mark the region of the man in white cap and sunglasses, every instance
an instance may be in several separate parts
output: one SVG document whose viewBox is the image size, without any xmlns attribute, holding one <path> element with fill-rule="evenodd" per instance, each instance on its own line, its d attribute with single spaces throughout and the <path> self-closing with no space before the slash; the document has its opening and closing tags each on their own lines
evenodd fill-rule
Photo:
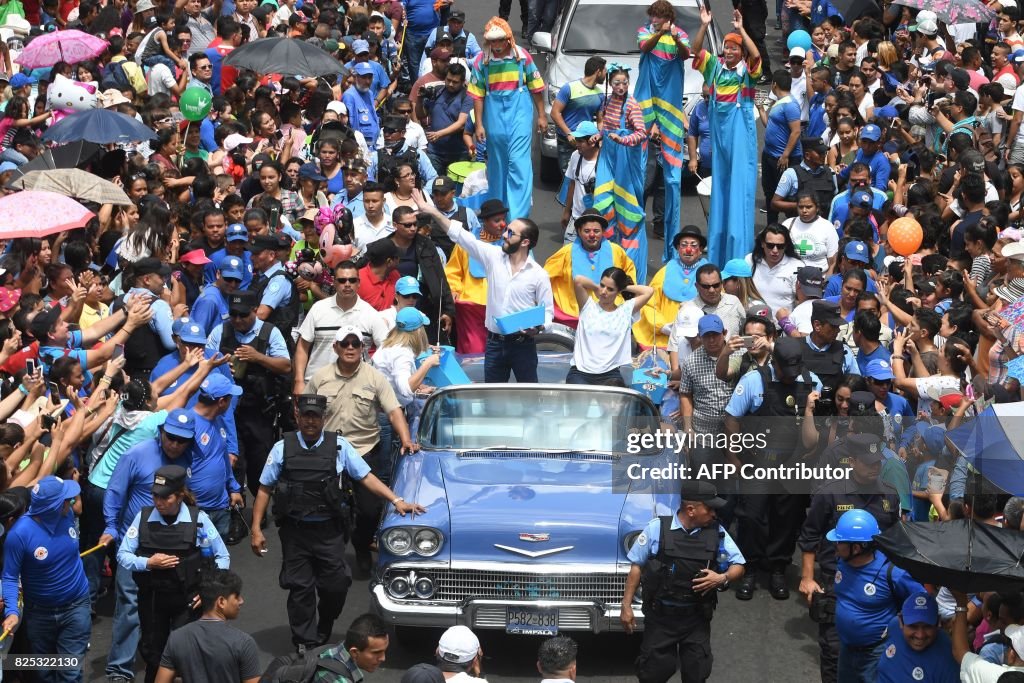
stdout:
<svg viewBox="0 0 1024 683">
<path fill-rule="evenodd" d="M 457 625 L 449 628 L 441 635 L 436 652 L 438 666 L 447 681 L 454 681 L 458 683 L 476 683 L 486 681 L 482 676 L 482 659 L 483 655 L 478 638 L 467 626 Z"/>
</svg>

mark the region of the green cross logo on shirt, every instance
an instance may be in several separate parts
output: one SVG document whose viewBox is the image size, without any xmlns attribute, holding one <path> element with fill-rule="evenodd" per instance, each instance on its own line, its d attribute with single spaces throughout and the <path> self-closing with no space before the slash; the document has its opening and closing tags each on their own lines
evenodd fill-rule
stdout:
<svg viewBox="0 0 1024 683">
<path fill-rule="evenodd" d="M 813 252 L 814 248 L 814 244 L 805 237 L 800 240 L 799 242 L 794 245 L 801 256 L 805 256 Z"/>
</svg>

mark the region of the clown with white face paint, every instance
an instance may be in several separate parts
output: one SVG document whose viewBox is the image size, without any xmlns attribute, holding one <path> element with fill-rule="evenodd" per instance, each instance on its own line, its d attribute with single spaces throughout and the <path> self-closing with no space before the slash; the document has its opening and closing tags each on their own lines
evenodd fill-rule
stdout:
<svg viewBox="0 0 1024 683">
<path fill-rule="evenodd" d="M 676 256 L 657 272 L 649 285 L 656 291 L 650 304 L 641 311 L 641 320 L 633 326 L 634 337 L 640 345 L 646 347 L 657 345 L 663 348 L 668 344 L 670 333 L 681 303 L 693 300 L 697 295 L 697 270 L 709 261 L 703 256 L 707 241 L 697 226 L 687 225 L 678 232 L 672 243 Z"/>
</svg>

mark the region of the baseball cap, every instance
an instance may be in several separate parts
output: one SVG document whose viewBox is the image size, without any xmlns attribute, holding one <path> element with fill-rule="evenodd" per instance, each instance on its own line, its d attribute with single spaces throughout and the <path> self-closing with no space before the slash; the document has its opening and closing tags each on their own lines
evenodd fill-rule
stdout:
<svg viewBox="0 0 1024 683">
<path fill-rule="evenodd" d="M 212 262 L 210 260 L 206 255 L 203 249 L 196 249 L 189 251 L 179 257 L 179 262 L 186 263 L 197 265 L 204 265 Z"/>
<path fill-rule="evenodd" d="M 322 416 L 326 412 L 327 402 L 326 396 L 315 394 L 301 394 L 296 399 L 297 410 L 300 414 L 309 413 L 314 413 Z"/>
<path fill-rule="evenodd" d="M 890 364 L 887 360 L 881 359 L 873 359 L 867 364 L 864 375 L 872 379 L 882 381 L 894 379 L 894 375 Z"/>
<path fill-rule="evenodd" d="M 29 327 L 32 336 L 42 344 L 45 344 L 49 334 L 53 329 L 56 324 L 61 312 L 59 308 L 45 308 L 36 314 L 32 320 Z"/>
<path fill-rule="evenodd" d="M 317 182 L 325 182 L 327 178 L 320 173 L 315 163 L 308 162 L 301 165 L 299 169 L 299 177 L 301 178 L 313 180 Z"/>
<path fill-rule="evenodd" d="M 961 167 L 969 172 L 980 173 L 984 173 L 986 165 L 984 156 L 976 150 L 966 150 L 958 157 L 958 161 Z"/>
<path fill-rule="evenodd" d="M 56 510 L 63 505 L 65 501 L 75 498 L 81 493 L 80 485 L 74 480 L 67 480 L 51 475 L 45 477 L 35 484 L 31 490 L 31 500 L 27 514 L 36 515 Z"/>
<path fill-rule="evenodd" d="M 334 339 L 335 342 L 340 342 L 351 336 L 356 336 L 361 342 L 366 334 L 365 331 L 360 328 L 353 325 L 345 325 L 340 327 L 336 333 Z"/>
<path fill-rule="evenodd" d="M 348 115 L 347 107 L 344 103 L 340 101 L 335 100 L 328 103 L 326 107 L 326 111 L 331 111 L 336 113 L 339 115 Z"/>
<path fill-rule="evenodd" d="M 720 508 L 727 504 L 727 501 L 718 496 L 717 488 L 710 482 L 703 480 L 690 480 L 688 479 L 683 481 L 680 492 L 681 500 L 685 501 L 700 502 L 714 509 Z"/>
<path fill-rule="evenodd" d="M 187 470 L 181 466 L 175 465 L 167 465 L 159 468 L 155 473 L 152 488 L 152 493 L 161 497 L 165 497 L 183 490 L 185 488 L 187 479 Z"/>
<path fill-rule="evenodd" d="M 592 121 L 581 121 L 572 132 L 573 138 L 589 138 L 599 133 L 598 129 L 596 124 Z"/>
<path fill-rule="evenodd" d="M 927 10 L 922 10 L 916 17 L 916 23 L 909 26 L 909 30 L 913 32 L 919 32 L 928 35 L 935 35 L 938 30 L 937 22 L 938 18 L 934 12 Z"/>
<path fill-rule="evenodd" d="M 747 307 L 745 311 L 746 316 L 750 317 L 771 319 L 771 309 L 767 304 L 761 303 L 756 303 Z"/>
<path fill-rule="evenodd" d="M 193 439 L 195 435 L 195 421 L 193 413 L 189 410 L 181 409 L 175 409 L 168 414 L 163 425 L 164 432 L 183 438 Z"/>
<path fill-rule="evenodd" d="M 783 379 L 787 378 L 792 379 L 800 375 L 803 367 L 803 352 L 806 342 L 792 337 L 782 337 L 775 342 L 772 356 Z"/>
<path fill-rule="evenodd" d="M 153 274 L 158 274 L 164 277 L 168 276 L 171 271 L 170 267 L 159 259 L 151 257 L 147 257 L 139 260 L 134 263 L 132 269 L 135 277 Z"/>
<path fill-rule="evenodd" d="M 845 246 L 844 254 L 847 259 L 861 262 L 865 264 L 869 262 L 869 252 L 864 242 L 860 241 L 852 241 Z"/>
<path fill-rule="evenodd" d="M 177 334 L 181 341 L 185 343 L 198 344 L 205 344 L 207 340 L 207 336 L 202 326 L 194 322 L 189 322 L 181 327 Z"/>
<path fill-rule="evenodd" d="M 926 624 L 934 626 L 938 624 L 938 608 L 936 600 L 926 592 L 921 591 L 911 594 L 904 602 L 901 611 L 902 622 L 906 627 L 918 624 Z"/>
<path fill-rule="evenodd" d="M 797 282 L 800 289 L 805 296 L 816 298 L 820 298 L 823 296 L 824 282 L 824 277 L 821 268 L 812 266 L 805 266 L 797 269 Z"/>
<path fill-rule="evenodd" d="M 1019 241 L 1003 245 L 1001 254 L 1004 258 L 1014 260 L 1024 261 L 1024 242 Z"/>
<path fill-rule="evenodd" d="M 803 47 L 797 46 L 790 49 L 788 61 L 792 62 L 795 59 L 804 60 L 806 56 L 806 51 Z"/>
<path fill-rule="evenodd" d="M 456 185 L 453 180 L 443 175 L 436 177 L 430 188 L 431 193 L 446 194 L 455 191 Z"/>
<path fill-rule="evenodd" d="M 947 71 L 947 74 L 952 81 L 957 90 L 967 90 L 970 85 L 970 77 L 964 69 L 958 68 L 952 68 Z"/>
<path fill-rule="evenodd" d="M 753 276 L 752 266 L 742 258 L 728 260 L 721 271 L 721 278 L 725 280 L 736 277 L 742 277 L 747 278 Z"/>
<path fill-rule="evenodd" d="M 466 15 L 464 11 L 460 10 L 452 10 L 449 14 L 449 22 L 454 21 L 465 23 L 466 19 Z"/>
<path fill-rule="evenodd" d="M 252 252 L 258 252 L 268 250 L 272 250 L 276 251 L 286 249 L 290 249 L 291 245 L 290 237 L 282 233 L 276 234 L 264 234 L 258 235 L 254 238 Z"/>
<path fill-rule="evenodd" d="M 703 311 L 695 306 L 688 305 L 684 305 L 680 307 L 678 316 L 675 323 L 678 329 L 678 333 L 684 337 L 693 338 L 699 336 L 699 322 L 703 316 Z"/>
<path fill-rule="evenodd" d="M 404 296 L 408 296 L 413 294 L 420 295 L 422 294 L 419 282 L 414 276 L 403 276 L 396 281 L 395 289 L 396 293 Z"/>
<path fill-rule="evenodd" d="M 881 438 L 876 434 L 866 433 L 856 433 L 848 435 L 844 442 L 844 449 L 845 453 L 867 464 L 877 463 L 883 460 L 884 456 L 882 451 Z"/>
<path fill-rule="evenodd" d="M 358 55 L 358 54 L 369 53 L 370 50 L 368 41 L 362 39 L 358 39 L 353 42 L 352 47 L 354 53 Z"/>
<path fill-rule="evenodd" d="M 209 375 L 200 386 L 200 393 L 215 399 L 219 399 L 229 395 L 234 396 L 240 396 L 243 392 L 242 388 L 221 374 L 218 373 Z"/>
<path fill-rule="evenodd" d="M 239 146 L 243 144 L 248 144 L 253 142 L 253 138 L 248 137 L 238 133 L 234 133 L 227 136 L 224 140 L 224 147 L 226 151 L 230 152 L 234 150 Z"/>
<path fill-rule="evenodd" d="M 866 124 L 861 130 L 859 139 L 873 141 L 880 141 L 882 133 L 880 127 L 874 124 Z"/>
<path fill-rule="evenodd" d="M 367 63 L 365 62 L 355 63 L 352 70 L 356 76 L 369 76 L 373 74 L 373 68 Z M 359 42 L 363 42 L 365 45 L 365 41 L 356 41 Z"/>
<path fill-rule="evenodd" d="M 429 323 L 429 318 L 414 307 L 406 307 L 397 312 L 396 319 L 396 328 L 403 331 L 414 331 Z"/>
<path fill-rule="evenodd" d="M 248 314 L 258 306 L 258 300 L 254 291 L 238 291 L 229 296 L 228 304 L 229 312 Z"/>
<path fill-rule="evenodd" d="M 242 259 L 234 256 L 226 256 L 221 260 L 219 271 L 222 278 L 227 278 L 239 280 L 244 280 L 243 268 L 244 268 Z"/>
<path fill-rule="evenodd" d="M 173 335 L 179 335 L 182 328 L 186 325 L 192 322 L 191 318 L 187 315 L 183 315 L 173 320 L 171 330 Z"/>
<path fill-rule="evenodd" d="M 463 625 L 457 625 L 449 628 L 442 634 L 438 644 L 438 655 L 445 661 L 455 663 L 467 663 L 473 661 L 480 649 L 480 644 L 476 635 L 467 627 Z"/>
<path fill-rule="evenodd" d="M 819 299 L 812 302 L 811 320 L 829 324 L 835 326 L 842 326 L 847 321 L 841 316 L 839 304 Z"/>
<path fill-rule="evenodd" d="M 441 60 L 450 58 L 451 54 L 450 50 L 442 47 L 436 47 L 430 52 L 429 57 L 430 59 Z"/>
<path fill-rule="evenodd" d="M 23 73 L 19 73 L 10 78 L 9 85 L 14 89 L 16 89 L 37 83 L 38 79 Z"/>
<path fill-rule="evenodd" d="M 226 241 L 248 241 L 248 237 L 249 237 L 247 228 L 242 223 L 233 223 L 227 227 L 225 234 Z"/>
<path fill-rule="evenodd" d="M 856 391 L 851 393 L 849 413 L 863 415 L 875 410 L 875 395 L 869 391 Z"/>
<path fill-rule="evenodd" d="M 720 317 L 715 314 L 705 314 L 699 319 L 697 327 L 698 331 L 698 335 L 702 337 L 706 334 L 713 333 L 724 334 L 724 325 Z"/>
<path fill-rule="evenodd" d="M 819 138 L 815 137 L 806 137 L 801 139 L 801 147 L 805 150 L 810 150 L 815 151 L 821 154 L 826 154 L 828 149 L 827 145 Z"/>
<path fill-rule="evenodd" d="M 852 207 L 867 209 L 871 209 L 873 205 L 873 198 L 871 192 L 861 189 L 855 191 L 850 195 L 849 204 Z"/>
</svg>

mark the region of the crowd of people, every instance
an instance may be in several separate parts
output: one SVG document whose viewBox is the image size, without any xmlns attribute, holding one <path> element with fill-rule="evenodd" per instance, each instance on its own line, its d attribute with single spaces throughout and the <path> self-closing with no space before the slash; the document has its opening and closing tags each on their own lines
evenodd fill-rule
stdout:
<svg viewBox="0 0 1024 683">
<path fill-rule="evenodd" d="M 800 551 L 800 588 L 819 627 L 822 681 L 993 681 L 1024 664 L 1024 599 L 1020 592 L 965 595 L 894 570 L 872 537 L 899 522 L 963 519 L 1020 529 L 1023 504 L 970 468 L 946 435 L 991 405 L 1021 401 L 1024 277 L 1024 45 L 1016 0 L 980 4 L 976 24 L 888 3 L 845 18 L 828 1 L 779 3 L 778 20 L 789 36 L 804 30 L 811 45 L 786 45 L 783 69 L 770 70 L 764 0 L 741 0 L 720 46 L 711 44 L 712 12 L 703 4 L 691 38 L 667 0 L 654 0 L 636 34 L 638 69 L 591 56 L 576 79 L 550 92 L 529 49 L 532 34 L 550 29 L 556 0 L 523 1 L 523 31 L 517 43 L 505 1 L 478 34 L 451 0 L 71 1 L 8 0 L 0 19 L 5 74 L 0 76 L 0 203 L 30 171 L 76 166 L 127 197 L 124 204 L 80 200 L 94 216 L 80 228 L 6 239 L 0 264 L 0 520 L 3 524 L 3 649 L 12 653 L 85 655 L 97 600 L 109 589 L 116 604 L 105 674 L 110 682 L 134 680 L 138 652 L 148 681 L 253 681 L 260 675 L 253 639 L 226 626 L 242 606 L 240 577 L 230 571 L 230 548 L 246 540 L 258 558 L 266 552 L 264 521 L 273 515 L 279 529 L 294 655 L 325 660 L 316 681 L 359 680 L 383 661 L 387 629 L 371 615 L 356 619 L 341 646 L 328 643 L 352 582 L 343 556 L 352 542 L 357 580 L 370 576 L 377 524 L 385 504 L 404 516 L 424 509 L 388 488 L 396 457 L 417 451 L 415 421 L 444 353 L 483 354 L 485 382 L 538 382 L 538 335 L 560 328 L 575 339 L 565 382 L 621 388 L 638 352 L 664 366 L 663 418 L 688 436 L 738 434 L 773 421 L 769 446 L 742 453 L 708 447 L 688 449 L 687 462 L 781 467 L 795 458 L 850 468 L 853 479 L 803 494 L 685 486 L 676 518 L 652 521 L 633 550 L 621 621 L 632 631 L 634 594 L 651 562 L 683 567 L 681 583 L 644 591 L 646 626 L 638 678 L 663 683 L 682 660 L 683 681 L 711 675 L 710 619 L 719 590 L 749 601 L 762 575 L 773 599 L 790 598 L 787 569 Z M 115 144 L 50 145 L 41 140 L 55 123 L 97 107 L 141 123 L 152 135 Z M 302 42 L 334 59 L 332 73 L 254 72 L 231 52 L 260 39 Z M 564 180 L 560 226 L 534 221 L 533 147 L 551 130 Z M 409 683 L 479 674 L 479 642 L 458 626 L 438 645 L 439 668 L 413 668 Z M 34 44 L 74 30 L 102 40 L 102 48 L 81 61 L 14 70 Z M 680 185 L 688 177 L 712 180 L 706 230 L 684 219 Z M 563 637 L 542 646 L 540 671 L 552 679 L 575 678 L 575 645 Z M 692 580 L 694 558 L 719 552 L 721 569 Z M 542 263 L 534 257 L 548 230 L 565 244 Z M 683 106 L 687 69 L 704 79 L 703 93 Z M 210 103 L 198 121 L 183 104 L 198 90 Z M 42 680 L 82 680 L 81 669 L 38 673 Z"/>
</svg>

